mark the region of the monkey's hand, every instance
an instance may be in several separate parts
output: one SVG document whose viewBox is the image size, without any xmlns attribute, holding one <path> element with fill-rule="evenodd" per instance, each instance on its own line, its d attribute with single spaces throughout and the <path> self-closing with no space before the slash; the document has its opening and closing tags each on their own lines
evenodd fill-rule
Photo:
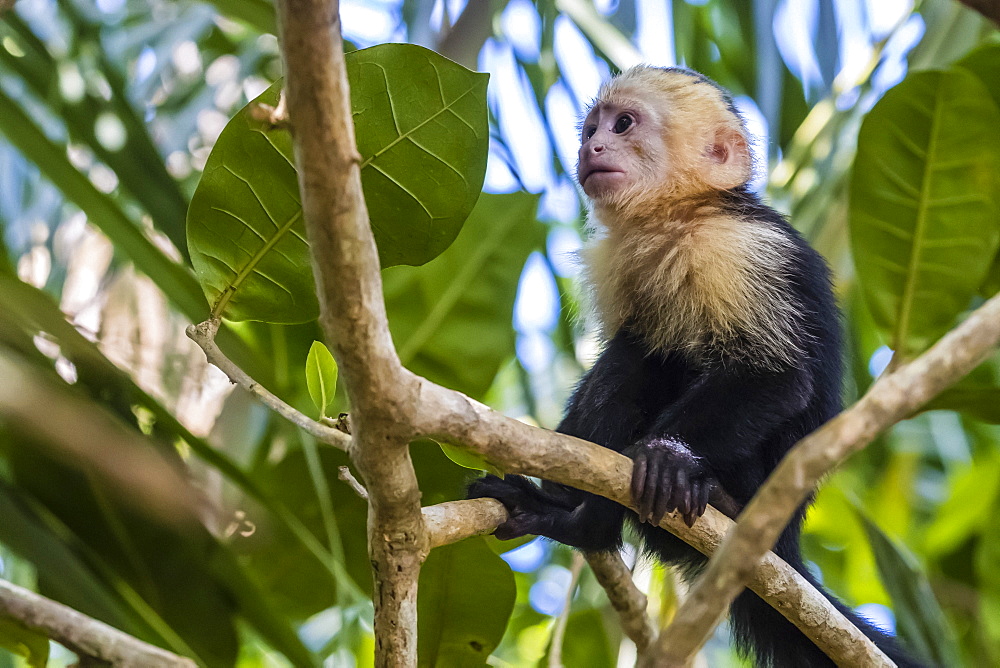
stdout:
<svg viewBox="0 0 1000 668">
<path fill-rule="evenodd" d="M 487 475 L 472 482 L 468 489 L 467 498 L 493 498 L 501 502 L 509 513 L 508 519 L 497 528 L 493 535 L 501 540 L 509 540 L 531 534 L 542 534 L 552 511 L 541 490 L 527 478 L 519 475 L 506 475 L 503 479 L 493 475 Z"/>
<path fill-rule="evenodd" d="M 631 491 L 633 501 L 638 509 L 639 521 L 658 525 L 665 513 L 677 510 L 689 527 L 705 512 L 711 489 L 717 484 L 700 457 L 694 454 L 682 440 L 668 437 L 657 437 L 641 441 L 625 451 L 634 461 Z"/>
</svg>

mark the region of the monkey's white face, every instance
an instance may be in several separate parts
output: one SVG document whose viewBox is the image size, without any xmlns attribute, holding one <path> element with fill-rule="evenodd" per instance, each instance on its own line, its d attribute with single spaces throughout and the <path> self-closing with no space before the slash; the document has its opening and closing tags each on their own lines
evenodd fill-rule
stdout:
<svg viewBox="0 0 1000 668">
<path fill-rule="evenodd" d="M 598 203 L 609 200 L 640 181 L 644 170 L 640 169 L 641 157 L 650 158 L 643 149 L 643 138 L 648 138 L 652 131 L 649 115 L 638 105 L 624 105 L 607 101 L 599 101 L 591 110 L 584 122 L 578 156 L 577 177 L 586 195 Z"/>
</svg>

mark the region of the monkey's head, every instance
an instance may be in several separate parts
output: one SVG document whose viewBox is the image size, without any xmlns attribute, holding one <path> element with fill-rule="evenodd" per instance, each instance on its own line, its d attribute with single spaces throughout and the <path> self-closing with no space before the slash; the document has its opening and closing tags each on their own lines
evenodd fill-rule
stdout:
<svg viewBox="0 0 1000 668">
<path fill-rule="evenodd" d="M 686 69 L 637 66 L 615 77 L 603 85 L 583 124 L 577 171 L 578 179 L 585 193 L 599 210 L 629 217 L 651 214 L 674 201 L 711 192 L 736 188 L 751 179 L 752 163 L 744 123 L 724 90 L 712 81 L 695 72 Z"/>
</svg>

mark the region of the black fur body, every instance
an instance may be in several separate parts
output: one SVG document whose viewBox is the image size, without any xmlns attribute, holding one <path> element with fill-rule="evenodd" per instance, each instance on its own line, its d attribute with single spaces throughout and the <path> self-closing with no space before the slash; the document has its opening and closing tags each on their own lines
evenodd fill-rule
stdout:
<svg viewBox="0 0 1000 668">
<path fill-rule="evenodd" d="M 626 320 L 608 336 L 604 351 L 576 388 L 558 430 L 634 457 L 640 451 L 655 452 L 659 470 L 674 483 L 671 507 L 699 506 L 697 498 L 684 498 L 689 481 L 702 480 L 721 487 L 742 507 L 747 503 L 792 445 L 841 411 L 842 364 L 841 325 L 826 263 L 786 221 L 743 187 L 722 193 L 711 203 L 721 215 L 735 215 L 746 225 L 767 226 L 784 238 L 780 296 L 797 316 L 775 336 L 791 337 L 780 360 L 755 358 L 755 338 L 736 331 L 724 341 L 707 336 L 697 348 L 652 345 L 647 329 Z M 677 565 L 687 574 L 697 573 L 706 562 L 703 556 L 667 531 L 638 520 L 636 513 L 607 499 L 547 481 L 540 488 L 521 476 L 485 477 L 471 484 L 470 497 L 497 497 L 510 512 L 510 519 L 496 531 L 502 539 L 535 533 L 586 551 L 614 550 L 621 546 L 624 521 L 636 528 L 646 551 L 662 562 Z M 739 649 L 755 657 L 759 667 L 808 668 L 835 664 L 783 616 L 747 589 L 731 607 L 731 625 Z M 773 550 L 833 601 L 834 605 L 901 666 L 920 666 L 898 649 L 894 639 L 870 625 L 820 588 L 803 564 L 798 542 L 805 509 L 800 507 Z"/>
</svg>

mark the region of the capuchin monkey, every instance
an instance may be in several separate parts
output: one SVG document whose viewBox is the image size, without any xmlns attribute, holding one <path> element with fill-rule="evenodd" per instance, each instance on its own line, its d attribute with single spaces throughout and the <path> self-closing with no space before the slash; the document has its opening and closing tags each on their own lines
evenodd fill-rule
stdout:
<svg viewBox="0 0 1000 668">
<path fill-rule="evenodd" d="M 617 550 L 621 545 L 625 519 L 638 530 L 646 552 L 692 576 L 704 567 L 705 558 L 675 536 L 656 526 L 667 512 L 677 511 L 689 526 L 704 513 L 711 496 L 723 490 L 742 510 L 789 448 L 841 410 L 842 354 L 839 316 L 826 263 L 783 218 L 748 189 L 753 167 L 746 126 L 726 92 L 706 77 L 682 68 L 634 67 L 603 85 L 583 124 L 577 178 L 589 201 L 593 235 L 582 251 L 585 274 L 605 341 L 603 352 L 575 390 L 558 431 L 606 446 L 635 460 L 630 491 L 638 514 L 603 497 L 546 481 L 540 488 L 522 476 L 487 476 L 472 483 L 468 496 L 497 498 L 510 515 L 494 534 L 504 540 L 535 533 L 586 551 Z M 729 613 L 737 647 L 762 667 L 797 668 L 835 665 L 806 636 L 755 594 L 746 589 L 734 602 Z M 775 545 L 775 552 L 819 590 L 824 591 L 803 564 L 798 542 L 805 508 L 800 508 Z M 900 666 L 919 666 L 893 640 L 825 592 L 835 606 Z"/>
</svg>

